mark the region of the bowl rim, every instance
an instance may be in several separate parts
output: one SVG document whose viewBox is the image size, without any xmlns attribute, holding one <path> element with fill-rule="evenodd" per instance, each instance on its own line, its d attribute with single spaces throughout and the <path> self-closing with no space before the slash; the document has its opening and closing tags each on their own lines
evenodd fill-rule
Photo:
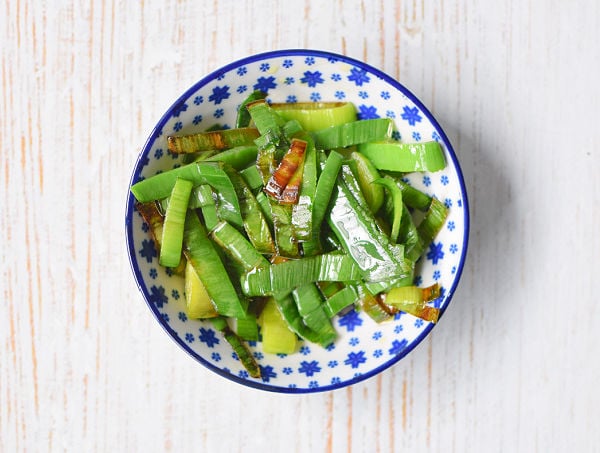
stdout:
<svg viewBox="0 0 600 453">
<path fill-rule="evenodd" d="M 366 380 L 393 366 L 419 345 L 429 334 L 436 324 L 429 323 L 415 339 L 401 352 L 383 364 L 358 376 L 342 382 L 314 388 L 294 388 L 269 385 L 261 381 L 246 380 L 218 368 L 191 349 L 175 332 L 162 317 L 156 306 L 150 302 L 151 296 L 146 289 L 143 277 L 137 264 L 136 253 L 133 237 L 133 217 L 135 200 L 130 189 L 139 176 L 143 162 L 157 138 L 162 134 L 163 127 L 171 117 L 173 111 L 194 93 L 221 75 L 238 67 L 265 59 L 290 56 L 301 56 L 334 59 L 365 70 L 390 84 L 413 102 L 437 130 L 446 146 L 447 152 L 455 167 L 460 189 L 464 215 L 464 223 L 463 244 L 456 272 L 451 286 L 446 292 L 446 303 L 440 313 L 440 319 L 449 305 L 460 281 L 467 256 L 470 224 L 469 203 L 463 173 L 453 148 L 443 129 L 431 113 L 415 95 L 397 80 L 380 70 L 360 60 L 333 52 L 313 49 L 291 48 L 257 53 L 234 61 L 213 71 L 196 82 L 181 95 L 165 112 L 152 130 L 137 158 L 129 181 L 125 215 L 125 236 L 129 262 L 137 285 L 153 315 L 169 336 L 174 341 L 194 359 L 210 370 L 227 379 L 247 387 L 278 393 L 318 393 L 340 389 Z"/>
</svg>

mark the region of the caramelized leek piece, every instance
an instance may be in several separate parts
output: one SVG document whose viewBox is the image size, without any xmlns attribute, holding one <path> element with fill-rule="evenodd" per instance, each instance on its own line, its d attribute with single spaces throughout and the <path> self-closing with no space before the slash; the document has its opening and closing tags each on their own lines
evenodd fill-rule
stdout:
<svg viewBox="0 0 600 453">
<path fill-rule="evenodd" d="M 311 239 L 313 233 L 312 220 L 313 205 L 315 197 L 317 184 L 317 153 L 312 139 L 307 133 L 301 137 L 307 141 L 307 145 L 303 161 L 301 180 L 299 186 L 299 196 L 292 210 L 292 222 L 296 237 L 300 241 L 306 241 Z"/>
<path fill-rule="evenodd" d="M 303 161 L 305 152 L 307 146 L 307 142 L 302 140 L 293 139 L 288 150 L 276 169 L 271 176 L 266 185 L 265 190 L 266 193 L 277 199 L 281 199 L 282 193 L 288 184 L 294 173 Z"/>
<path fill-rule="evenodd" d="M 421 288 L 414 286 L 409 286 L 394 288 L 389 291 L 385 297 L 385 304 L 393 307 L 399 310 L 413 315 L 424 320 L 431 322 L 436 323 L 439 317 L 440 310 L 426 305 L 428 301 L 436 299 L 440 294 L 438 284 L 432 286 L 427 288 Z"/>
<path fill-rule="evenodd" d="M 167 137 L 167 143 L 169 151 L 176 154 L 187 153 L 194 153 L 202 151 L 217 150 L 223 150 L 241 146 L 253 145 L 255 140 L 259 135 L 258 129 L 252 128 L 240 128 L 238 129 L 229 129 L 178 136 L 171 136 Z"/>
</svg>

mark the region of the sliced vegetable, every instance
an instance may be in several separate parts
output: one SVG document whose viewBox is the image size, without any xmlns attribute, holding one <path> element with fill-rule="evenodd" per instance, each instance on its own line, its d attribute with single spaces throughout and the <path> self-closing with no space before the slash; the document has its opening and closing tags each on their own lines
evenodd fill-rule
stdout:
<svg viewBox="0 0 600 453">
<path fill-rule="evenodd" d="M 409 207 L 420 210 L 425 211 L 429 208 L 432 198 L 428 195 L 413 187 L 401 180 L 397 179 L 396 178 L 396 182 L 400 188 L 402 193 L 403 202 Z"/>
<path fill-rule="evenodd" d="M 254 145 L 254 141 L 259 135 L 258 130 L 254 128 L 241 128 L 237 129 L 228 129 L 178 136 L 170 136 L 166 139 L 169 151 L 176 154 L 185 153 L 195 153 L 200 151 L 217 150 L 223 150 L 240 146 Z"/>
<path fill-rule="evenodd" d="M 328 222 L 346 252 L 355 262 L 361 271 L 363 278 L 368 281 L 376 281 L 405 276 L 410 272 L 410 268 L 391 247 L 385 235 L 378 230 L 374 219 L 366 207 L 359 204 L 354 197 L 345 182 L 339 177 L 337 185 L 337 192 L 333 198 L 333 204 Z"/>
<path fill-rule="evenodd" d="M 178 266 L 181 258 L 184 227 L 189 197 L 193 186 L 192 182 L 178 178 L 173 188 L 170 198 L 170 202 L 166 212 L 162 236 L 159 262 L 162 266 L 174 268 Z"/>
<path fill-rule="evenodd" d="M 313 133 L 313 137 L 315 141 L 315 146 L 320 149 L 329 149 L 344 148 L 350 146 L 389 139 L 391 136 L 393 124 L 392 120 L 387 118 L 379 118 L 356 121 L 320 130 Z"/>
<path fill-rule="evenodd" d="M 371 142 L 358 145 L 358 151 L 368 157 L 375 167 L 381 170 L 387 170 L 401 172 L 409 172 L 422 171 L 434 172 L 445 168 L 446 164 L 443 149 L 437 141 L 413 143 L 389 142 L 375 143 Z"/>
<path fill-rule="evenodd" d="M 325 162 L 317 183 L 314 200 L 312 215 L 312 234 L 310 240 L 303 244 L 303 250 L 305 255 L 310 256 L 315 255 L 321 251 L 320 235 L 323 222 L 336 184 L 337 177 L 343 162 L 343 156 L 335 151 L 331 151 Z"/>
<path fill-rule="evenodd" d="M 379 210 L 383 203 L 384 197 L 383 188 L 379 185 L 372 183 L 382 177 L 370 161 L 370 160 L 363 155 L 357 152 L 352 152 L 348 163 L 360 187 L 362 193 L 368 205 L 371 212 L 375 213 Z"/>
<path fill-rule="evenodd" d="M 256 165 L 252 165 L 244 169 L 239 172 L 244 179 L 251 190 L 255 193 L 263 187 L 263 182 L 262 177 Z"/>
<path fill-rule="evenodd" d="M 281 204 L 276 200 L 271 197 L 267 197 L 269 202 L 274 232 L 276 253 L 282 256 L 292 258 L 298 258 L 300 254 L 292 222 L 292 205 L 285 205 Z"/>
<path fill-rule="evenodd" d="M 194 211 L 187 211 L 184 234 L 184 252 L 197 274 L 214 304 L 218 313 L 225 316 L 236 317 L 244 317 L 246 314 L 248 302 L 239 298 L 235 289 L 230 280 L 226 270 L 212 242 L 207 235 L 206 231 Z"/>
<path fill-rule="evenodd" d="M 259 253 L 271 254 L 275 252 L 275 244 L 273 240 L 269 226 L 252 191 L 243 178 L 231 167 L 226 165 L 222 168 L 228 176 L 235 189 L 236 195 L 239 202 L 244 229 L 250 241 Z"/>
<path fill-rule="evenodd" d="M 170 170 L 140 181 L 131 187 L 131 191 L 139 202 L 159 200 L 169 197 L 178 177 L 192 182 L 194 186 L 208 183 L 217 192 L 220 202 L 218 208 L 219 216 L 239 228 L 243 228 L 243 222 L 235 189 L 228 176 L 223 169 L 225 164 L 218 162 L 198 162 Z"/>
<path fill-rule="evenodd" d="M 320 345 L 325 347 L 332 343 L 335 339 L 335 332 L 332 332 L 328 329 L 321 332 L 314 331 L 306 326 L 291 295 L 285 292 L 283 293 L 279 293 L 274 296 L 274 299 L 282 316 L 291 330 L 303 339 Z"/>
<path fill-rule="evenodd" d="M 284 189 L 285 189 L 297 168 L 300 166 L 303 161 L 305 152 L 307 146 L 307 142 L 302 140 L 293 139 L 287 152 L 279 164 L 277 168 L 272 174 L 267 183 L 265 188 L 265 192 L 275 198 L 280 200 Z"/>
<path fill-rule="evenodd" d="M 241 170 L 247 167 L 256 161 L 258 150 L 255 145 L 249 145 L 245 146 L 239 146 L 217 153 L 203 160 L 207 162 L 224 162 L 237 170 Z"/>
<path fill-rule="evenodd" d="M 436 323 L 439 317 L 440 309 L 425 305 L 428 301 L 436 299 L 439 295 L 439 285 L 435 284 L 427 288 L 421 288 L 414 286 L 409 286 L 394 288 L 389 291 L 385 297 L 385 304 L 394 307 L 399 310 L 413 315 L 430 322 Z"/>
<path fill-rule="evenodd" d="M 268 267 L 261 267 L 246 273 L 242 279 L 242 291 L 248 296 L 270 295 L 290 291 L 297 287 L 311 282 L 332 281 L 355 281 L 361 278 L 360 270 L 349 256 L 342 254 L 335 254 L 331 253 L 297 260 L 291 260 L 278 264 L 273 264 Z"/>
<path fill-rule="evenodd" d="M 384 178 L 380 178 L 372 181 L 372 183 L 385 187 L 390 193 L 392 202 L 393 214 L 393 219 L 392 228 L 389 237 L 392 245 L 396 244 L 401 223 L 403 208 L 402 197 L 402 193 L 400 189 L 392 179 Z"/>
<path fill-rule="evenodd" d="M 270 265 L 263 255 L 257 251 L 247 239 L 236 229 L 226 222 L 221 221 L 217 224 L 210 234 L 213 240 L 226 251 L 228 255 L 242 266 L 245 271 L 249 271 L 258 267 L 267 267 Z"/>
<path fill-rule="evenodd" d="M 286 120 L 297 120 L 305 131 L 318 131 L 332 126 L 336 126 L 352 122 L 356 120 L 356 109 L 354 104 L 346 102 L 335 102 L 333 103 L 275 103 L 271 104 L 271 108 L 275 110 L 280 116 Z"/>
<path fill-rule="evenodd" d="M 291 354 L 295 352 L 298 344 L 296 334 L 289 328 L 287 323 L 282 316 L 276 303 L 273 297 L 269 297 L 261 313 L 259 320 L 261 325 L 262 343 L 263 352 L 275 354 Z"/>
<path fill-rule="evenodd" d="M 236 120 L 236 128 L 248 127 L 251 121 L 251 116 L 247 109 L 247 105 L 255 101 L 266 99 L 267 93 L 263 92 L 259 90 L 254 91 L 243 101 L 238 109 Z"/>
<path fill-rule="evenodd" d="M 342 289 L 326 299 L 324 306 L 324 310 L 330 318 L 336 315 L 348 307 L 354 304 L 357 300 L 357 293 L 353 286 L 347 286 Z"/>
<path fill-rule="evenodd" d="M 301 138 L 306 140 L 307 144 L 302 169 L 301 183 L 299 187 L 299 197 L 292 210 L 292 222 L 296 237 L 300 241 L 306 241 L 311 239 L 313 233 L 312 228 L 312 220 L 313 205 L 315 197 L 317 184 L 317 153 L 312 139 L 307 133 Z"/>
<path fill-rule="evenodd" d="M 407 248 L 406 255 L 411 260 L 416 261 L 422 254 L 425 249 L 429 246 L 433 239 L 441 229 L 445 221 L 448 214 L 448 210 L 443 203 L 435 198 L 434 197 L 425 216 L 417 228 L 417 232 L 419 239 L 418 243 L 411 244 L 411 248 Z"/>
<path fill-rule="evenodd" d="M 253 102 L 248 103 L 246 107 L 253 121 L 261 136 L 271 133 L 277 140 L 279 137 L 280 128 L 285 124 L 285 120 L 274 112 L 273 111 L 265 100 L 258 100 Z"/>
<path fill-rule="evenodd" d="M 248 341 L 258 341 L 259 339 L 258 324 L 257 319 L 255 314 L 251 312 L 248 312 L 245 318 L 236 318 L 236 334 L 241 338 Z"/>
<path fill-rule="evenodd" d="M 252 354 L 239 336 L 234 333 L 229 326 L 225 318 L 221 317 L 216 318 L 211 318 L 210 321 L 215 328 L 223 333 L 225 339 L 230 344 L 240 360 L 240 361 L 251 377 L 256 378 L 261 378 L 261 371 L 259 366 Z"/>
<path fill-rule="evenodd" d="M 187 317 L 191 319 L 204 318 L 209 318 L 219 316 L 203 284 L 191 263 L 188 260 L 185 269 L 185 289 L 186 311 Z"/>
</svg>

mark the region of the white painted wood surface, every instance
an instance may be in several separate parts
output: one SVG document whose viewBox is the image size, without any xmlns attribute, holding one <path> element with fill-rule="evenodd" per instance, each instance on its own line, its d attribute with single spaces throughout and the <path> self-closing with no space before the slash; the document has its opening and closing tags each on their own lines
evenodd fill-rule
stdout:
<svg viewBox="0 0 600 453">
<path fill-rule="evenodd" d="M 291 451 L 600 452 L 600 350 L 598 281 L 600 253 L 600 7 L 597 1 L 529 0 L 339 1 L 100 1 L 53 2 L 5 0 L 0 7 L 1 86 L 0 111 L 0 267 L 0 451 Z M 175 98 L 203 75 L 231 61 L 259 51 L 298 46 L 330 50 L 364 60 L 399 79 L 428 105 L 448 134 L 461 160 L 470 196 L 472 224 L 468 263 L 454 300 L 439 326 L 411 355 L 383 374 L 353 387 L 330 393 L 300 396 L 270 394 L 231 383 L 197 365 L 171 341 L 153 319 L 135 285 L 127 261 L 124 234 L 125 201 L 131 168 L 153 125 Z"/>
</svg>

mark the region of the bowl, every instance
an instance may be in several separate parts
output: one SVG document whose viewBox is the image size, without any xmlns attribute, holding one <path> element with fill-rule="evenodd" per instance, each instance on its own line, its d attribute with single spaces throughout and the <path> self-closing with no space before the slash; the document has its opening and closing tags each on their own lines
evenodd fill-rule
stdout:
<svg viewBox="0 0 600 453">
<path fill-rule="evenodd" d="M 387 117 L 395 121 L 395 138 L 408 142 L 437 140 L 445 150 L 447 167 L 440 172 L 412 174 L 407 178 L 413 186 L 443 201 L 450 210 L 446 224 L 416 266 L 415 285 L 427 286 L 436 282 L 441 286 L 441 296 L 432 303 L 444 313 L 457 287 L 466 257 L 469 226 L 467 196 L 460 166 L 447 136 L 427 108 L 403 85 L 374 67 L 346 56 L 315 50 L 298 49 L 275 51 L 254 55 L 229 64 L 203 78 L 179 97 L 158 122 L 148 139 L 134 167 L 130 184 L 181 164 L 180 158 L 167 151 L 167 136 L 202 131 L 218 123 L 230 127 L 234 125 L 238 105 L 255 89 L 268 92 L 268 99 L 273 102 L 330 101 L 354 102 L 360 119 Z M 214 372 L 237 383 L 267 391 L 297 393 L 328 391 L 357 383 L 377 374 L 398 362 L 416 347 L 433 329 L 434 325 L 407 314 L 398 314 L 392 320 L 378 324 L 364 313 L 353 310 L 332 320 L 339 337 L 328 349 L 305 341 L 297 353 L 288 355 L 265 354 L 258 343 L 250 343 L 249 347 L 260 365 L 262 377 L 258 379 L 250 377 L 224 338 L 206 321 L 190 319 L 185 315 L 184 279 L 161 267 L 148 228 L 135 209 L 133 196 L 129 192 L 126 210 L 126 235 L 129 257 L 134 277 L 148 307 L 169 336 L 194 359 Z"/>
</svg>

